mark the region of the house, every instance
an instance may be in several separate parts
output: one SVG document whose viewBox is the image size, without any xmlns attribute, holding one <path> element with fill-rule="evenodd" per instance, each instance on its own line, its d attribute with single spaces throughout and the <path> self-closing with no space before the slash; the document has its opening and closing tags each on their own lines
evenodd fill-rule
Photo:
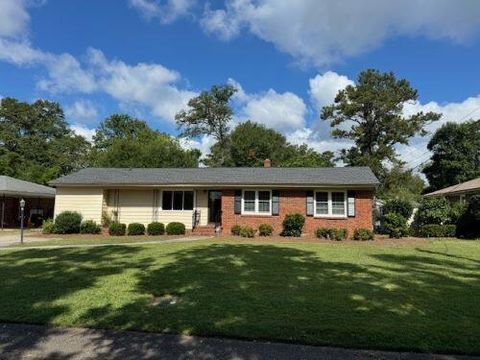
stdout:
<svg viewBox="0 0 480 360">
<path fill-rule="evenodd" d="M 18 227 L 20 223 L 20 207 L 19 203 L 22 198 L 25 200 L 25 208 L 24 212 L 27 225 L 41 226 L 43 218 L 44 219 L 53 217 L 55 193 L 55 189 L 53 188 L 26 181 L 21 180 L 7 176 L 0 176 L 0 188 L 1 204 L 0 227 Z"/>
<path fill-rule="evenodd" d="M 305 168 L 274 168 L 266 160 L 264 168 L 137 168 L 133 169 L 117 168 L 87 168 L 51 182 L 57 189 L 55 215 L 67 210 L 80 212 L 84 217 L 101 223 L 103 214 L 126 224 L 136 222 L 147 224 L 153 221 L 185 223 L 187 229 L 195 230 L 221 228 L 224 233 L 229 233 L 234 224 L 256 227 L 263 222 L 272 225 L 276 234 L 281 232 L 283 220 L 288 213 L 302 213 L 306 218 L 304 232 L 313 233 L 318 226 L 347 228 L 351 234 L 355 228 L 373 229 L 372 210 L 375 189 L 379 181 L 368 167 Z"/>
<path fill-rule="evenodd" d="M 443 197 L 447 198 L 451 202 L 463 202 L 468 201 L 468 198 L 475 194 L 480 194 L 480 178 L 476 178 L 462 183 L 444 188 L 424 195 L 426 197 Z"/>
</svg>

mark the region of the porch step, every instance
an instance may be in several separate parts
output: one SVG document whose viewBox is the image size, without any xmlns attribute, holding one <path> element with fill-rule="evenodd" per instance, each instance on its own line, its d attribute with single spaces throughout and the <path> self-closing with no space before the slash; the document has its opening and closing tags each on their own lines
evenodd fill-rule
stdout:
<svg viewBox="0 0 480 360">
<path fill-rule="evenodd" d="M 195 227 L 192 231 L 192 234 L 201 235 L 215 235 L 215 226 L 213 225 L 207 225 L 205 226 L 199 226 Z"/>
</svg>

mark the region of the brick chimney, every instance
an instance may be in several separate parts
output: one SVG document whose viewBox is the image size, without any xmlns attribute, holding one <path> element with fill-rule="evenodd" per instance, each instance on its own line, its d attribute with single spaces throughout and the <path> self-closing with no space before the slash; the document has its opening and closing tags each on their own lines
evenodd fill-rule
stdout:
<svg viewBox="0 0 480 360">
<path fill-rule="evenodd" d="M 264 168 L 270 168 L 271 166 L 271 160 L 269 159 L 265 159 L 264 162 Z"/>
</svg>

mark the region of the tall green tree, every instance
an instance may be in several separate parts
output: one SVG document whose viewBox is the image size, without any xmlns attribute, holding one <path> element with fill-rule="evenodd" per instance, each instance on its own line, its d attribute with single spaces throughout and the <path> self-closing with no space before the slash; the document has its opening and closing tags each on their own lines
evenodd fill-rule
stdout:
<svg viewBox="0 0 480 360">
<path fill-rule="evenodd" d="M 86 165 L 89 143 L 81 136 L 74 134 L 65 120 L 64 113 L 59 104 L 45 100 L 38 100 L 31 104 L 12 98 L 3 98 L 0 103 L 0 173 L 25 180 L 44 184 L 59 176 L 67 174 Z"/>
<path fill-rule="evenodd" d="M 203 135 L 208 135 L 213 136 L 218 144 L 218 163 L 210 163 L 211 166 L 224 166 L 227 161 L 229 124 L 233 116 L 233 111 L 229 103 L 230 100 L 236 91 L 236 88 L 231 85 L 215 85 L 208 91 L 204 91 L 198 96 L 191 99 L 188 103 L 188 109 L 180 111 L 175 117 L 178 129 L 182 131 L 180 136 L 185 137 L 194 138 Z"/>
<path fill-rule="evenodd" d="M 282 167 L 320 167 L 333 166 L 333 153 L 329 152 L 321 153 L 317 152 L 306 145 L 293 145 L 287 142 L 285 136 L 275 130 L 251 121 L 246 121 L 236 126 L 226 139 L 228 145 L 224 163 L 225 166 L 249 167 L 262 167 L 265 159 L 270 159 L 273 166 Z M 222 147 L 218 142 L 211 148 L 211 153 L 204 162 L 208 166 L 219 163 L 219 151 Z"/>
<path fill-rule="evenodd" d="M 426 136 L 425 125 L 438 120 L 441 114 L 431 112 L 425 113 L 421 112 L 408 116 L 404 114 L 403 109 L 405 102 L 418 100 L 417 90 L 413 89 L 408 81 L 404 79 L 398 80 L 393 73 L 381 73 L 376 70 L 369 69 L 360 73 L 355 85 L 349 85 L 338 93 L 333 104 L 326 106 L 322 109 L 321 117 L 324 121 L 329 121 L 332 128 L 332 135 L 336 138 L 352 140 L 354 144 L 351 148 L 342 150 L 341 157 L 346 164 L 354 166 L 369 166 L 381 180 L 385 177 L 387 171 L 386 162 L 393 164 L 400 164 L 395 148 L 397 144 L 407 145 L 410 138 L 416 135 Z"/>
<path fill-rule="evenodd" d="M 419 175 L 408 169 L 405 169 L 401 166 L 395 166 L 387 171 L 384 177 L 383 183 L 377 194 L 378 197 L 385 200 L 392 200 L 392 199 L 408 201 L 410 203 L 418 202 L 421 200 L 423 191 L 425 186 L 425 182 Z"/>
<path fill-rule="evenodd" d="M 197 167 L 201 153 L 197 150 L 183 149 L 178 140 L 170 135 L 159 132 L 150 128 L 146 122 L 134 118 L 127 115 L 123 115 L 115 114 L 106 119 L 99 125 L 93 138 L 93 148 L 91 156 L 91 162 L 94 166 L 101 167 L 117 167 L 124 168 L 128 167 L 143 168 L 170 167 Z"/>
<path fill-rule="evenodd" d="M 456 123 L 446 123 L 436 131 L 429 142 L 427 147 L 433 154 L 429 163 L 422 170 L 427 178 L 430 185 L 429 191 L 433 191 L 469 180 L 480 176 L 480 120 L 460 124 Z"/>
</svg>

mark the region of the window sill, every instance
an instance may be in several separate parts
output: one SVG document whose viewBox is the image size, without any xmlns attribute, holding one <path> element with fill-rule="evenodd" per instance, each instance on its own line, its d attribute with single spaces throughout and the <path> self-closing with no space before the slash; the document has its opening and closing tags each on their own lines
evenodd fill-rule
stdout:
<svg viewBox="0 0 480 360">
<path fill-rule="evenodd" d="M 243 217 L 271 217 L 274 216 L 270 213 L 241 213 L 240 215 Z"/>
<path fill-rule="evenodd" d="M 345 220 L 349 218 L 348 216 L 343 216 L 325 215 L 314 215 L 314 218 L 322 219 L 335 220 Z"/>
</svg>

